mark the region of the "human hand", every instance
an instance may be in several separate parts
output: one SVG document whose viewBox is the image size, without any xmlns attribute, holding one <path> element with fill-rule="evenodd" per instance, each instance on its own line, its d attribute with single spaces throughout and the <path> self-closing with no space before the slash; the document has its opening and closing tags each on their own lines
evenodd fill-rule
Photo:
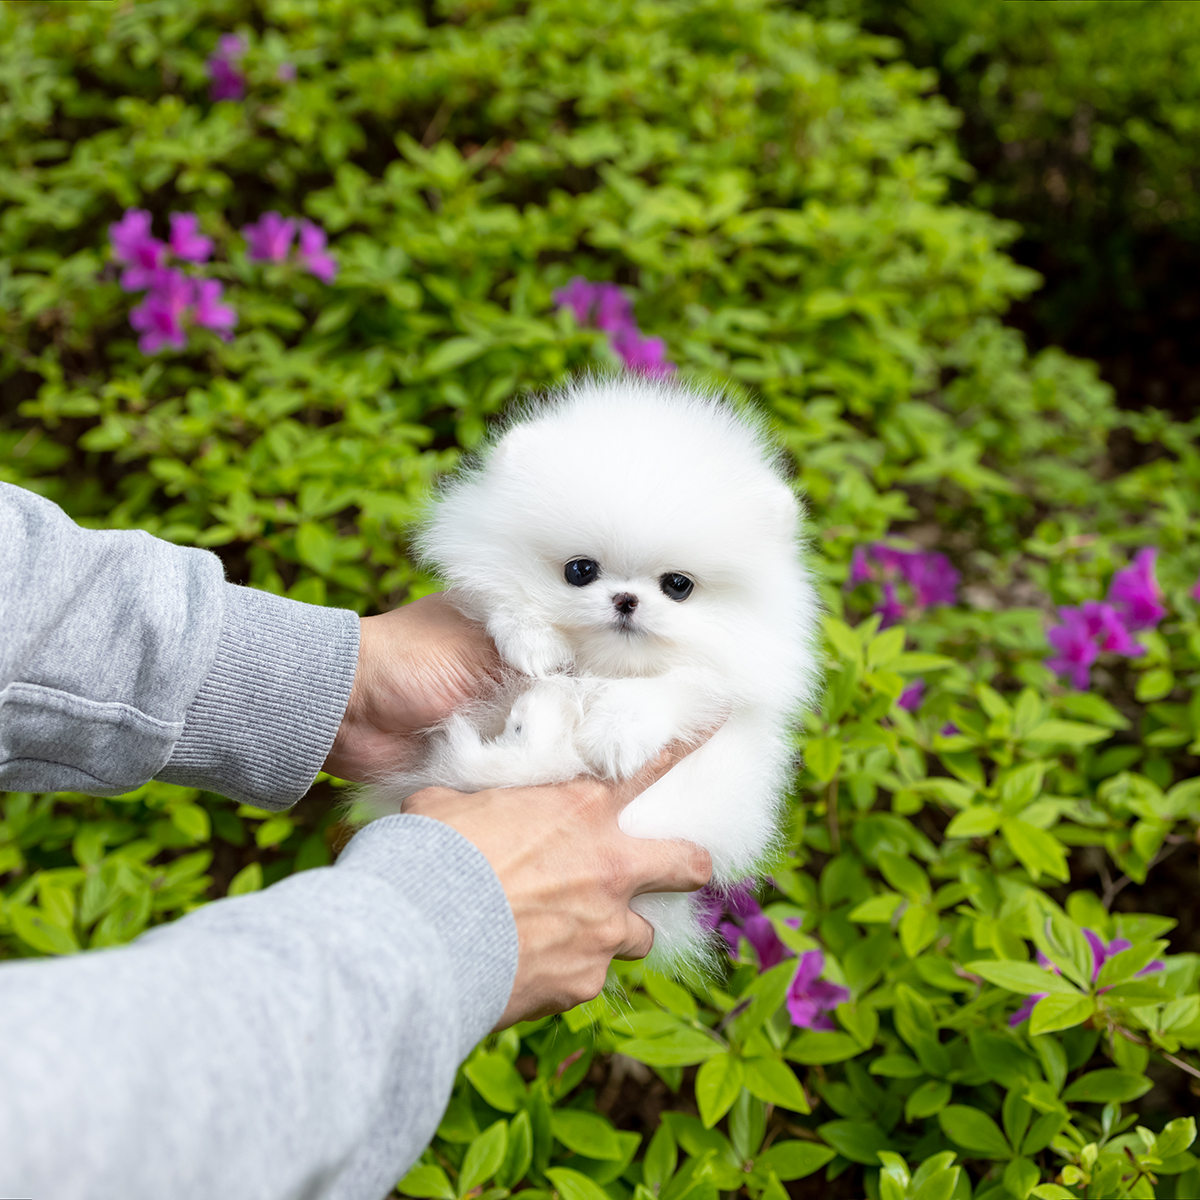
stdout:
<svg viewBox="0 0 1200 1200">
<path fill-rule="evenodd" d="M 463 703 L 485 693 L 499 671 L 500 661 L 493 644 L 483 627 L 462 615 L 442 594 L 433 594 L 384 614 L 361 619 L 361 636 L 358 666 L 345 714 L 323 769 L 341 778 L 362 783 L 407 766 L 419 749 L 419 735 L 442 720 Z"/>
<path fill-rule="evenodd" d="M 635 777 L 617 782 L 584 777 L 564 784 L 487 790 L 470 795 L 436 787 L 417 792 L 405 802 L 405 811 L 432 817 L 454 827 L 481 850 L 499 877 L 516 921 L 520 947 L 517 973 L 510 999 L 497 1028 L 573 1007 L 600 994 L 611 958 L 643 958 L 653 946 L 654 928 L 628 906 L 633 896 L 645 893 L 694 891 L 709 881 L 713 865 L 709 853 L 697 845 L 679 841 L 636 839 L 623 833 L 616 822 L 622 809 L 695 747 L 675 744 L 664 750 Z"/>
</svg>

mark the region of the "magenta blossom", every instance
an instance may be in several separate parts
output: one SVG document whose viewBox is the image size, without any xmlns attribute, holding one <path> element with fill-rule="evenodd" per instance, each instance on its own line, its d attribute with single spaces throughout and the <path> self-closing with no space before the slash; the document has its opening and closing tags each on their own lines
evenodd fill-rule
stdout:
<svg viewBox="0 0 1200 1200">
<path fill-rule="evenodd" d="M 1105 962 L 1118 953 L 1131 948 L 1132 944 L 1128 939 L 1118 937 L 1106 944 L 1096 932 L 1085 928 L 1083 932 L 1091 948 L 1093 959 L 1091 982 L 1095 983 Z M 1048 993 L 1036 993 L 1026 998 L 1024 1004 L 1009 1019 L 1009 1024 L 1014 1026 L 1029 1018 L 1036 1003 L 1045 997 Z M 1061 976 L 1059 968 L 1039 951 L 1036 956 L 1039 967 Z M 1165 969 L 1165 963 L 1160 960 L 1153 960 L 1137 973 L 1137 977 Z M 1100 988 L 1097 994 L 1102 994 L 1110 988 Z"/>
<path fill-rule="evenodd" d="M 220 37 L 216 51 L 211 55 L 206 64 L 210 80 L 210 99 L 214 101 L 227 100 L 240 100 L 244 97 L 246 81 L 237 64 L 246 51 L 245 41 L 238 35 L 230 34 Z"/>
<path fill-rule="evenodd" d="M 126 291 L 140 290 L 152 286 L 157 273 L 165 265 L 167 249 L 165 244 L 150 234 L 151 214 L 146 210 L 128 208 L 120 221 L 109 226 L 109 238 L 116 259 L 128 266 L 120 277 L 120 287 Z"/>
<path fill-rule="evenodd" d="M 186 346 L 187 338 L 183 323 L 193 296 L 193 283 L 176 269 L 163 269 L 158 272 L 151 289 L 141 303 L 130 312 L 130 324 L 141 336 L 138 343 L 140 352 L 148 355 L 156 353 L 165 346 L 182 351 Z"/>
<path fill-rule="evenodd" d="M 666 359 L 663 339 L 643 336 L 635 327 L 624 327 L 616 331 L 611 338 L 613 348 L 629 368 L 652 377 L 667 375 L 675 371 L 676 365 Z"/>
<path fill-rule="evenodd" d="M 1059 613 L 1063 623 L 1047 630 L 1047 638 L 1051 645 L 1058 653 L 1046 660 L 1046 665 L 1056 673 L 1068 676 L 1076 690 L 1085 691 L 1089 687 L 1091 666 L 1099 655 L 1100 650 L 1091 632 L 1088 620 L 1080 609 L 1060 608 Z"/>
<path fill-rule="evenodd" d="M 854 550 L 846 586 L 851 588 L 871 580 L 881 580 L 886 602 L 877 610 L 884 617 L 881 627 L 885 628 L 901 620 L 908 612 L 896 593 L 895 581 L 902 581 L 910 587 L 916 611 L 936 605 L 953 605 L 957 603 L 957 591 L 961 577 L 943 553 L 932 551 L 910 551 L 879 542 Z"/>
<path fill-rule="evenodd" d="M 199 218 L 193 213 L 172 213 L 169 218 L 170 224 L 170 234 L 169 243 L 171 251 L 177 258 L 198 263 L 206 262 L 212 253 L 213 241 L 199 233 Z"/>
<path fill-rule="evenodd" d="M 824 953 L 819 950 L 809 950 L 800 956 L 796 974 L 788 988 L 786 1003 L 793 1026 L 817 1030 L 835 1030 L 834 1024 L 825 1014 L 851 998 L 847 988 L 819 979 L 825 968 Z"/>
<path fill-rule="evenodd" d="M 643 335 L 637 325 L 629 300 L 618 285 L 607 282 L 592 282 L 576 275 L 563 287 L 552 294 L 557 306 L 571 309 L 578 323 L 582 325 L 589 321 L 609 335 L 613 349 L 629 369 L 654 377 L 672 374 L 677 365 L 667 359 L 665 343 L 660 339 Z"/>
<path fill-rule="evenodd" d="M 770 919 L 764 913 L 754 896 L 749 883 L 743 883 L 723 894 L 708 886 L 702 890 L 700 899 L 701 907 L 699 918 L 702 924 L 719 932 L 733 954 L 737 953 L 741 937 L 748 940 L 758 959 L 760 972 L 767 970 L 794 954 L 779 938 Z M 733 920 L 722 919 L 727 912 Z"/>
<path fill-rule="evenodd" d="M 214 330 L 225 340 L 229 340 L 230 332 L 237 323 L 237 312 L 229 305 L 220 303 L 223 293 L 223 284 L 214 280 L 201 280 L 193 282 L 194 320 L 196 324 Z"/>
<path fill-rule="evenodd" d="M 902 691 L 896 702 L 900 706 L 910 712 L 915 712 L 920 708 L 926 686 L 923 679 L 917 678 Z"/>
<path fill-rule="evenodd" d="M 336 276 L 338 268 L 335 260 L 326 250 L 326 232 L 315 224 L 307 220 L 301 220 L 299 224 L 299 236 L 297 258 L 301 266 L 325 284 L 331 284 Z"/>
<path fill-rule="evenodd" d="M 1165 615 L 1166 609 L 1161 603 L 1162 594 L 1155 575 L 1154 568 L 1157 551 L 1153 548 L 1144 548 L 1136 554 L 1130 566 L 1114 574 L 1110 584 L 1108 598 L 1110 604 L 1119 612 L 1125 626 L 1130 632 L 1153 628 Z"/>
<path fill-rule="evenodd" d="M 617 334 L 631 329 L 636 333 L 637 327 L 630 302 L 618 285 L 601 282 L 593 285 L 596 327 L 610 334 Z"/>
<path fill-rule="evenodd" d="M 1058 673 L 1069 676 L 1074 687 L 1081 692 L 1089 687 L 1091 666 L 1102 651 L 1136 657 L 1143 653 L 1143 648 L 1134 642 L 1114 605 L 1097 601 L 1088 601 L 1077 608 L 1059 608 L 1059 614 L 1063 623 L 1048 630 L 1047 639 L 1058 654 L 1046 660 L 1046 665 Z"/>
<path fill-rule="evenodd" d="M 883 583 L 884 601 L 876 610 L 881 616 L 880 628 L 885 629 L 905 618 L 905 608 L 898 598 L 895 586 L 892 582 Z"/>
<path fill-rule="evenodd" d="M 297 222 L 290 218 L 285 219 L 278 211 L 268 211 L 260 217 L 258 222 L 245 226 L 241 231 L 247 242 L 247 253 L 250 260 L 265 261 L 283 261 L 288 257 L 297 229 Z"/>
<path fill-rule="evenodd" d="M 277 73 L 277 77 L 280 82 L 291 82 L 295 80 L 297 76 L 297 71 L 295 65 L 289 62 L 285 62 L 279 66 Z"/>
</svg>

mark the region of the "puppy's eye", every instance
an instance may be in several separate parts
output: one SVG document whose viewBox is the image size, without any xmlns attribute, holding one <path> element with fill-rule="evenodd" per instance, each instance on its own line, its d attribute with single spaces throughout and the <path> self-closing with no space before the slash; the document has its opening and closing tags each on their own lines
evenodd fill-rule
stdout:
<svg viewBox="0 0 1200 1200">
<path fill-rule="evenodd" d="M 583 587 L 595 581 L 600 576 L 600 568 L 598 563 L 593 560 L 582 558 L 568 562 L 564 569 L 564 576 L 567 583 L 576 587 Z"/>
<path fill-rule="evenodd" d="M 663 593 L 670 599 L 681 602 L 689 596 L 694 587 L 694 582 L 686 576 L 676 573 L 668 573 L 661 577 L 660 586 Z"/>
</svg>

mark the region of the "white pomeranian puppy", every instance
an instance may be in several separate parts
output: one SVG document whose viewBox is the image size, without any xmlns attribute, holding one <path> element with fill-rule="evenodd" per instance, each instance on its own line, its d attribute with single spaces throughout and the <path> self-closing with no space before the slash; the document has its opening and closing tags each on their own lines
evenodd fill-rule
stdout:
<svg viewBox="0 0 1200 1200">
<path fill-rule="evenodd" d="M 428 785 L 465 790 L 566 781 L 583 773 L 627 778 L 674 739 L 690 739 L 723 720 L 715 734 L 625 808 L 618 824 L 631 836 L 691 840 L 712 853 L 715 885 L 725 888 L 755 872 L 777 838 L 779 804 L 794 764 L 793 730 L 802 708 L 812 698 L 818 675 L 814 639 L 818 602 L 801 560 L 798 504 L 760 427 L 735 413 L 721 397 L 627 374 L 618 378 L 581 380 L 517 417 L 483 455 L 445 487 L 418 541 L 421 554 L 449 584 L 448 594 L 462 611 L 485 625 L 510 671 L 495 697 L 457 713 L 429 735 L 426 758 L 415 770 L 382 782 L 367 795 L 374 812 L 396 811 L 405 797 Z M 707 937 L 689 895 L 638 896 L 632 906 L 655 927 L 654 965 L 685 974 L 708 957 Z"/>
</svg>

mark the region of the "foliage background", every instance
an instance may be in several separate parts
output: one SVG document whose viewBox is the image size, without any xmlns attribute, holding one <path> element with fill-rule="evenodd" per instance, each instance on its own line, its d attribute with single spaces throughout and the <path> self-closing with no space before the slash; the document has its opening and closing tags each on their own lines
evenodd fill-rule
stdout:
<svg viewBox="0 0 1200 1200">
<path fill-rule="evenodd" d="M 0 477 L 47 494 L 87 525 L 138 528 L 219 552 L 231 578 L 309 601 L 375 612 L 435 587 L 406 558 L 405 535 L 428 487 L 515 397 L 581 368 L 617 365 L 604 337 L 555 310 L 550 294 L 575 273 L 627 286 L 642 329 L 664 338 L 684 377 L 717 382 L 766 413 L 796 464 L 829 611 L 830 687 L 793 794 L 791 845 L 763 899 L 789 946 L 824 948 L 829 976 L 852 990 L 833 1035 L 793 1030 L 781 1005 L 789 964 L 760 974 L 748 945 L 726 977 L 687 987 L 622 967 L 623 997 L 489 1039 L 465 1066 L 438 1137 L 403 1190 L 419 1197 L 557 1193 L 564 1200 L 794 1196 L 1197 1195 L 1200 1176 L 1188 1146 L 1200 1023 L 1195 897 L 1200 626 L 1190 590 L 1200 571 L 1200 468 L 1190 410 L 1121 409 L 1095 366 L 1048 344 L 1034 354 L 1001 316 L 1035 296 L 1039 277 L 1006 253 L 1020 230 L 985 210 L 1018 211 L 1023 167 L 974 176 L 956 141 L 960 120 L 922 60 L 942 66 L 970 113 L 969 138 L 1051 145 L 1077 117 L 1096 54 L 1126 83 L 1092 103 L 1114 158 L 1064 159 L 1063 180 L 1088 202 L 1063 225 L 1030 220 L 1026 239 L 1102 273 L 1136 260 L 1146 224 L 1190 238 L 1190 207 L 1129 220 L 1123 154 L 1189 193 L 1189 97 L 1180 76 L 1142 71 L 1119 6 L 1074 5 L 1049 37 L 1006 5 L 913 4 L 894 18 L 907 42 L 877 36 L 872 12 L 751 0 L 546 0 L 416 4 L 400 0 L 147 0 L 134 4 L 10 4 L 0 10 L 0 322 Z M 159 783 L 122 798 L 7 795 L 0 830 L 0 953 L 22 957 L 118 943 L 210 899 L 326 863 L 342 838 L 326 780 L 290 814 L 270 815 Z M 149 359 L 138 353 L 105 230 L 127 207 L 198 212 L 240 321 L 232 342 L 197 332 L 187 352 Z M 1139 660 L 1102 662 L 1086 695 L 1068 690 L 1043 666 L 1052 607 L 1101 597 L 1112 572 L 1145 545 L 1157 546 L 1169 613 Z M 948 554 L 965 578 L 958 606 L 912 612 L 902 634 L 877 632 L 871 587 L 843 590 L 853 547 L 888 536 Z M 341 272 L 329 288 L 286 265 L 249 262 L 237 230 L 269 210 L 310 217 L 328 229 Z M 1078 940 L 1083 927 L 1166 956 L 1167 971 L 1099 996 Z M 1041 1032 L 1009 1027 L 1035 944 L 1055 955 L 1074 998 Z M 245 36 L 246 100 L 209 102 L 204 61 L 225 32 Z M 1066 283 L 1045 298 L 1047 343 L 1077 308 Z M 920 674 L 928 690 L 915 716 L 895 706 L 901 687 Z M 1135 137 L 1147 103 L 1177 132 Z M 1009 99 L 1034 78 L 1048 100 L 1035 111 Z M 1194 55 L 1196 41 L 1182 25 L 1160 51 Z"/>
</svg>

